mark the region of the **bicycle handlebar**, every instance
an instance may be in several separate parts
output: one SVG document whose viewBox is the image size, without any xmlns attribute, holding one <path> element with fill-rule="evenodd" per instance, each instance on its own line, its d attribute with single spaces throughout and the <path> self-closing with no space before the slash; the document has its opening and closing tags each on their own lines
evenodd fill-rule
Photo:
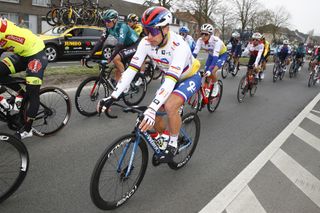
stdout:
<svg viewBox="0 0 320 213">
<path fill-rule="evenodd" d="M 91 61 L 100 65 L 106 65 L 107 63 L 107 61 L 105 60 L 97 59 L 93 59 L 91 60 L 89 61 Z M 88 60 L 86 60 L 84 64 L 87 68 L 93 68 L 93 66 L 91 66 L 88 64 L 89 60 Z"/>
<path fill-rule="evenodd" d="M 134 113 L 138 113 L 140 118 L 141 115 L 142 117 L 143 112 L 149 107 L 145 106 L 133 106 L 131 107 L 125 106 L 116 102 L 115 101 L 112 105 L 105 110 L 105 113 L 109 118 L 114 119 L 118 117 L 119 116 L 110 115 L 109 110 L 110 107 L 114 105 L 114 106 L 118 106 L 118 107 L 122 108 L 123 112 L 127 113 L 129 112 Z"/>
</svg>

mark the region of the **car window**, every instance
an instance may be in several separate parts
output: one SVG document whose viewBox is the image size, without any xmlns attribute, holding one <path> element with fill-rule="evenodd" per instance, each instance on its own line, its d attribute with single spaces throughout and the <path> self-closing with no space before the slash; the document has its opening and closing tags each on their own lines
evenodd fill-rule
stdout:
<svg viewBox="0 0 320 213">
<path fill-rule="evenodd" d="M 68 33 L 71 34 L 73 35 L 71 36 L 77 36 L 75 37 L 82 36 L 83 36 L 83 33 L 84 29 L 80 28 L 76 28 L 72 30 Z"/>
<path fill-rule="evenodd" d="M 100 37 L 103 31 L 102 30 L 92 29 L 85 28 L 84 30 L 83 28 L 83 36 L 93 36 Z"/>
<path fill-rule="evenodd" d="M 68 28 L 63 26 L 64 27 L 55 27 L 49 30 L 42 34 L 47 35 L 60 35 L 60 34 L 65 32 Z"/>
</svg>

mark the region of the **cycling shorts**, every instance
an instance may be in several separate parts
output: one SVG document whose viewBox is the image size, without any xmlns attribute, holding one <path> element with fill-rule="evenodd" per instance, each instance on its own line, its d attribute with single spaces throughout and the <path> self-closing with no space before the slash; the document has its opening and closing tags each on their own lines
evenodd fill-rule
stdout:
<svg viewBox="0 0 320 213">
<path fill-rule="evenodd" d="M 232 46 L 231 50 L 231 54 L 236 57 L 240 57 L 242 53 L 241 45 L 239 44 L 240 45 L 236 45 Z"/>
<path fill-rule="evenodd" d="M 218 66 L 219 69 L 222 68 L 222 67 L 227 59 L 228 59 L 228 53 L 226 52 L 224 53 L 223 54 L 219 56 L 216 66 Z"/>
<path fill-rule="evenodd" d="M 196 73 L 196 74 L 180 82 L 176 83 L 176 85 L 172 93 L 175 94 L 179 96 L 186 101 L 194 94 L 200 89 L 201 83 L 201 77 L 199 72 Z"/>
<path fill-rule="evenodd" d="M 138 39 L 138 41 L 129 46 L 125 48 L 120 51 L 119 51 L 118 55 L 119 54 L 121 58 L 121 60 L 124 65 L 130 62 L 137 49 L 139 43 L 141 39 Z"/>
<path fill-rule="evenodd" d="M 26 80 L 27 84 L 32 85 L 42 85 L 43 75 L 44 75 L 44 71 L 48 64 L 48 60 L 46 55 L 44 51 L 40 51 L 40 52 L 34 55 L 28 57 L 24 57 L 14 54 L 2 59 L 2 62 L 7 66 L 10 71 L 11 75 L 19 72 L 26 71 Z"/>
</svg>

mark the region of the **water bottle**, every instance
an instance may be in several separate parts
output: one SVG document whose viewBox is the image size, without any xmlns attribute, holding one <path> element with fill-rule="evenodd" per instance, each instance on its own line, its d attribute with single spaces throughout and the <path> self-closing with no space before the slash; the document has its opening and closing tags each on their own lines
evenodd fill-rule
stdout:
<svg viewBox="0 0 320 213">
<path fill-rule="evenodd" d="M 209 96 L 210 90 L 211 89 L 207 88 L 205 90 L 205 96 L 208 97 Z"/>
<path fill-rule="evenodd" d="M 156 141 L 158 146 L 161 150 L 165 150 L 167 146 L 170 136 L 169 137 L 169 133 L 166 129 L 162 134 L 161 133 L 159 137 Z"/>
<path fill-rule="evenodd" d="M 6 110 L 11 110 L 12 108 L 12 107 L 3 96 L 0 96 L 0 103 L 2 107 Z"/>
</svg>

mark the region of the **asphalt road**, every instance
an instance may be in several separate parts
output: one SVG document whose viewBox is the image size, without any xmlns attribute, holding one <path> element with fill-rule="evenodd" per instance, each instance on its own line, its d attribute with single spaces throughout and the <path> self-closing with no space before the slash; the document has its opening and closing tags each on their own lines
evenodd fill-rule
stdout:
<svg viewBox="0 0 320 213">
<path fill-rule="evenodd" d="M 237 87 L 244 70 L 240 71 L 236 77 L 229 76 L 223 80 L 224 88 L 222 100 L 218 109 L 215 113 L 211 114 L 205 109 L 199 113 L 201 120 L 201 135 L 197 149 L 188 165 L 179 171 L 175 171 L 164 165 L 154 168 L 150 161 L 143 181 L 135 195 L 123 206 L 113 212 L 181 212 L 188 213 L 198 212 L 252 161 L 304 107 L 308 103 L 319 93 L 319 86 L 312 88 L 307 87 L 307 72 L 304 68 L 296 79 L 289 79 L 287 73 L 284 80 L 273 83 L 271 77 L 271 67 L 269 67 L 264 81 L 259 84 L 255 97 L 247 97 L 243 103 L 239 104 L 236 97 Z M 24 141 L 29 151 L 31 163 L 27 177 L 16 193 L 0 206 L 0 212 L 9 213 L 26 212 L 24 213 L 51 212 L 85 213 L 102 212 L 94 206 L 90 199 L 89 188 L 91 174 L 95 164 L 101 153 L 116 138 L 132 130 L 135 119 L 134 115 L 120 114 L 119 119 L 111 120 L 103 116 L 99 117 L 86 118 L 73 109 L 71 120 L 63 130 L 54 136 L 45 138 L 34 137 Z M 151 85 L 145 103 L 150 101 L 159 82 L 155 81 Z M 0 124 L 1 131 L 10 132 L 4 124 Z M 69 93 L 74 98 L 74 92 Z"/>
</svg>

